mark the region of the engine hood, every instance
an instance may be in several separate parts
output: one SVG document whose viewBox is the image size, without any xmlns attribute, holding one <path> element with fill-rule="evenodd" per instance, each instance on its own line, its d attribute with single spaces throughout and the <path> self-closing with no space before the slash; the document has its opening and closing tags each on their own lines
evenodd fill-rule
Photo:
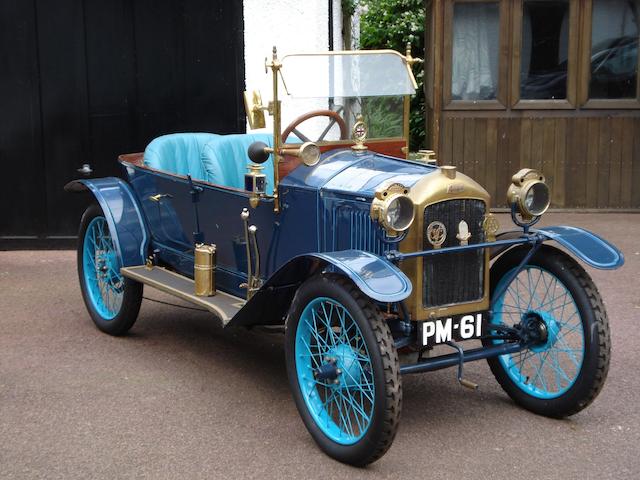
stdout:
<svg viewBox="0 0 640 480">
<path fill-rule="evenodd" d="M 318 164 L 312 167 L 301 165 L 280 181 L 282 186 L 287 186 L 336 192 L 372 197 L 378 186 L 389 181 L 398 182 L 410 188 L 427 174 L 435 171 L 436 167 L 400 159 L 372 152 L 362 153 L 355 153 L 350 149 L 334 150 L 325 153 Z"/>
</svg>

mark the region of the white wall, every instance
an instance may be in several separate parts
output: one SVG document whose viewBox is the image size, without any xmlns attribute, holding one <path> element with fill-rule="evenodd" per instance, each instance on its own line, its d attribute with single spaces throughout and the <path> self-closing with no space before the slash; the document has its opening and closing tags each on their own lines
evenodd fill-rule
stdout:
<svg viewBox="0 0 640 480">
<path fill-rule="evenodd" d="M 328 51 L 329 45 L 329 20 L 328 16 L 329 8 L 328 0 L 244 0 L 245 78 L 247 90 L 260 89 L 265 106 L 271 98 L 272 93 L 271 82 L 271 72 L 265 73 L 265 57 L 271 57 L 273 45 L 277 46 L 279 58 L 292 53 Z M 334 29 L 334 50 L 342 49 L 341 32 L 341 0 L 332 0 L 334 15 L 333 21 Z M 272 120 L 267 114 L 267 130 L 271 130 Z M 294 112 L 288 111 L 287 119 L 282 123 L 287 124 Z M 309 72 L 295 72 L 295 74 L 304 75 Z"/>
</svg>

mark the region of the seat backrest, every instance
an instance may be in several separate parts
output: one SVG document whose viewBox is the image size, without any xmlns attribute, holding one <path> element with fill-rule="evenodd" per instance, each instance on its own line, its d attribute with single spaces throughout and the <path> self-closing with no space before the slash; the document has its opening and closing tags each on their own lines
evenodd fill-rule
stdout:
<svg viewBox="0 0 640 480">
<path fill-rule="evenodd" d="M 177 133 L 161 136 L 153 140 L 146 148 L 144 154 L 144 164 L 152 168 L 180 175 L 190 175 L 194 179 L 207 181 L 207 173 L 202 161 L 202 151 L 207 143 L 219 137 L 219 135 L 210 133 Z"/>
<path fill-rule="evenodd" d="M 253 142 L 260 141 L 272 146 L 272 134 L 266 133 L 257 133 L 253 134 L 237 134 L 221 135 L 210 140 L 204 147 L 202 151 L 202 163 L 207 175 L 207 181 L 214 184 L 226 186 L 244 190 L 244 175 L 248 170 L 248 165 L 252 162 L 248 157 L 248 148 Z M 268 160 L 262 164 L 264 168 L 262 172 L 267 176 L 267 193 L 272 194 L 274 181 L 273 174 L 273 161 L 271 155 Z"/>
</svg>

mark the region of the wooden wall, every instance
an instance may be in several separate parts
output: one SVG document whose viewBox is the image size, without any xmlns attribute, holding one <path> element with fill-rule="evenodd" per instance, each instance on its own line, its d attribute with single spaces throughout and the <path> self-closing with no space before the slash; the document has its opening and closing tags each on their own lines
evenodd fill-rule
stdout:
<svg viewBox="0 0 640 480">
<path fill-rule="evenodd" d="M 592 0 L 571 0 L 573 42 L 574 48 L 570 52 L 566 101 L 548 100 L 522 101 L 519 95 L 520 42 L 523 4 L 522 0 L 500 0 L 500 49 L 498 57 L 498 91 L 496 99 L 487 101 L 451 100 L 452 23 L 455 3 L 482 0 L 425 0 L 425 76 L 427 147 L 435 150 L 439 164 L 455 165 L 483 185 L 493 197 L 493 207 L 506 207 L 505 194 L 513 174 L 523 167 L 537 168 L 545 174 L 552 190 L 552 206 L 558 208 L 617 209 L 640 209 L 640 98 L 602 100 L 588 98 L 591 59 Z"/>
<path fill-rule="evenodd" d="M 589 208 L 640 208 L 640 117 L 631 112 L 599 116 L 552 115 L 548 112 L 543 116 L 524 115 L 509 117 L 492 115 L 489 111 L 484 117 L 478 112 L 445 112 L 440 127 L 440 148 L 438 154 L 439 164 L 455 165 L 486 188 L 492 196 L 494 206 L 505 207 L 505 194 L 513 174 L 521 168 L 528 167 L 540 169 L 546 177 L 552 190 L 552 207 Z"/>
</svg>

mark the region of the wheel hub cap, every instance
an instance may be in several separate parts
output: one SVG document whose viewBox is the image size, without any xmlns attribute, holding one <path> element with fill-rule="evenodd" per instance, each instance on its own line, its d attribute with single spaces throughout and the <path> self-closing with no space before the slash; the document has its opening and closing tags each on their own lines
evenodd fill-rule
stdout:
<svg viewBox="0 0 640 480">
<path fill-rule="evenodd" d="M 529 349 L 535 352 L 539 353 L 547 350 L 555 345 L 558 340 L 558 335 L 561 329 L 560 324 L 556 321 L 554 317 L 547 312 L 544 311 L 540 312 L 527 312 L 523 317 L 523 325 L 528 336 L 534 344 Z"/>
<path fill-rule="evenodd" d="M 327 380 L 337 387 L 352 387 L 359 384 L 361 380 L 361 370 L 356 352 L 350 345 L 344 344 L 334 346 L 328 351 L 325 359 L 325 363 L 315 370 L 314 375 L 318 380 Z"/>
</svg>

